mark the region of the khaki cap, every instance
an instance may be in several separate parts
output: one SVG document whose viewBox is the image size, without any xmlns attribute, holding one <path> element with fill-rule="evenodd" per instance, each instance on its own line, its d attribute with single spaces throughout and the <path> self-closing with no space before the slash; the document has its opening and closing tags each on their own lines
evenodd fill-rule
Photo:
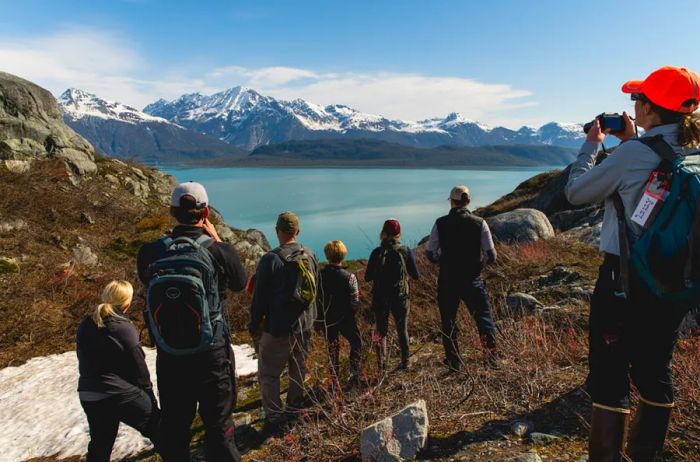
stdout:
<svg viewBox="0 0 700 462">
<path fill-rule="evenodd" d="M 464 185 L 458 185 L 453 187 L 450 193 L 449 199 L 456 201 L 461 201 L 465 199 L 464 194 L 466 194 L 466 199 L 470 201 L 470 192 L 468 187 Z"/>
<path fill-rule="evenodd" d="M 286 234 L 292 235 L 296 234 L 299 230 L 299 219 L 292 211 L 286 211 L 281 213 L 278 217 L 276 225 L 278 229 Z"/>
</svg>

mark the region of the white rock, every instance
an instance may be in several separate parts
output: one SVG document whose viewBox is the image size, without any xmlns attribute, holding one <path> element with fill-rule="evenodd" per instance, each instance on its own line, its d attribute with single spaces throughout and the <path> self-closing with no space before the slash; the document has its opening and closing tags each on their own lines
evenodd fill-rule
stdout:
<svg viewBox="0 0 700 462">
<path fill-rule="evenodd" d="M 425 400 L 420 400 L 409 405 L 397 413 L 378 422 L 364 429 L 361 436 L 361 453 L 363 461 L 382 462 L 392 462 L 415 458 L 419 450 L 425 447 L 428 439 L 429 423 Z"/>
<path fill-rule="evenodd" d="M 82 244 L 77 244 L 73 250 L 72 257 L 72 261 L 79 266 L 90 267 L 97 266 L 99 261 L 97 255 L 89 247 Z"/>
</svg>

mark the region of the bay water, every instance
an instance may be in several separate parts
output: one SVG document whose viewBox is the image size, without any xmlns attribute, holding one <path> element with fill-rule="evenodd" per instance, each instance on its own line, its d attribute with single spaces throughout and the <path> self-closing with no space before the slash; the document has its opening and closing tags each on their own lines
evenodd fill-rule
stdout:
<svg viewBox="0 0 700 462">
<path fill-rule="evenodd" d="M 412 246 L 429 234 L 436 219 L 449 211 L 448 195 L 453 185 L 464 184 L 470 188 L 472 196 L 471 209 L 487 205 L 511 191 L 521 182 L 537 174 L 558 167 L 542 167 L 482 170 L 322 168 L 163 168 L 180 182 L 191 180 L 202 183 L 207 189 L 211 205 L 222 213 L 227 224 L 242 229 L 256 228 L 264 233 L 273 247 L 278 244 L 274 228 L 277 214 L 289 209 L 299 216 L 301 224 L 300 242 L 314 251 L 321 261 L 325 259 L 322 248 L 330 240 L 342 240 L 348 248 L 348 259 L 367 258 L 372 249 L 378 245 L 379 234 L 384 221 L 389 218 L 398 218 L 402 229 L 402 242 Z"/>
</svg>

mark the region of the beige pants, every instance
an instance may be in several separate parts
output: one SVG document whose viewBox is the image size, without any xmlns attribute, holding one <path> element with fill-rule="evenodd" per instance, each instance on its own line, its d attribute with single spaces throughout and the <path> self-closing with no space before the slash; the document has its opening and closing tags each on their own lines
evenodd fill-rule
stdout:
<svg viewBox="0 0 700 462">
<path fill-rule="evenodd" d="M 281 418 L 284 410 L 280 396 L 280 377 L 286 365 L 288 367 L 289 383 L 287 398 L 287 405 L 289 412 L 304 399 L 304 380 L 306 373 L 306 365 L 308 342 L 308 338 L 303 337 L 299 334 L 290 334 L 286 336 L 274 336 L 264 331 L 259 343 L 258 368 L 262 404 L 265 412 L 266 418 L 272 421 Z"/>
</svg>

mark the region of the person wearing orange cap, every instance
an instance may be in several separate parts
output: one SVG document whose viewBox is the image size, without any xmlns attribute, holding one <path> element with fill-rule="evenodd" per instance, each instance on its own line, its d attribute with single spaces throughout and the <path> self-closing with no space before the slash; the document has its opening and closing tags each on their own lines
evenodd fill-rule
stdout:
<svg viewBox="0 0 700 462">
<path fill-rule="evenodd" d="M 638 217 L 632 218 L 641 199 L 651 172 L 659 167 L 663 157 L 696 155 L 700 146 L 700 118 L 695 112 L 700 101 L 700 76 L 685 68 L 666 66 L 653 71 L 646 79 L 626 82 L 621 88 L 635 103 L 635 122 L 625 113 L 625 128 L 619 132 L 602 131 L 598 120 L 594 121 L 576 161 L 572 165 L 565 191 L 568 199 L 574 205 L 604 201 L 605 207 L 599 247 L 605 253 L 591 301 L 589 333 L 589 374 L 586 385 L 593 402 L 589 443 L 589 461 L 594 462 L 627 460 L 651 462 L 662 449 L 674 403 L 671 366 L 672 355 L 677 341 L 679 327 L 687 309 L 663 301 L 651 292 L 627 258 L 629 245 L 637 240 L 644 229 Z M 595 162 L 607 134 L 612 134 L 622 141 L 615 151 L 601 162 Z M 640 402 L 628 434 L 630 378 L 639 392 Z M 645 131 L 638 139 L 634 124 Z"/>
<path fill-rule="evenodd" d="M 409 365 L 409 338 L 407 328 L 409 309 L 409 292 L 408 277 L 419 279 L 420 275 L 414 255 L 409 247 L 400 244 L 401 230 L 400 223 L 395 219 L 387 219 L 384 224 L 380 236 L 381 245 L 371 252 L 365 272 L 365 282 L 373 282 L 372 297 L 372 310 L 375 315 L 378 335 L 375 339 L 378 365 L 382 373 L 386 366 L 386 341 L 390 313 L 394 317 L 401 351 L 401 361 L 398 369 L 406 370 Z"/>
</svg>

